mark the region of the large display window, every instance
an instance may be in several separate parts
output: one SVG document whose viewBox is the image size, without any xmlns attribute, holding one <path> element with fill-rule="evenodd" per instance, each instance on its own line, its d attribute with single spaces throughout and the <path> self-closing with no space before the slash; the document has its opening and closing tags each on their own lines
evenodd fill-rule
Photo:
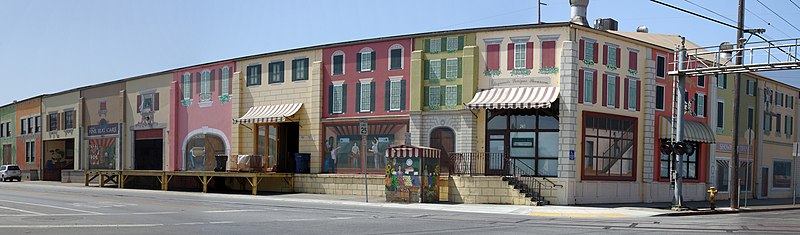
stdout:
<svg viewBox="0 0 800 235">
<path fill-rule="evenodd" d="M 585 112 L 583 119 L 584 128 L 583 137 L 583 169 L 582 173 L 584 179 L 621 180 L 635 180 L 637 127 L 635 118 L 605 114 Z"/>
<path fill-rule="evenodd" d="M 504 155 L 510 157 L 511 164 L 515 164 L 517 169 L 524 170 L 526 175 L 556 177 L 558 165 L 558 153 L 559 119 L 558 106 L 544 109 L 507 109 L 487 110 L 487 148 L 490 153 L 499 153 L 503 154 L 491 154 L 486 165 L 492 170 L 499 170 L 504 167 L 502 159 L 493 159 Z"/>
<path fill-rule="evenodd" d="M 385 152 L 387 148 L 403 144 L 406 142 L 406 134 L 408 130 L 408 126 L 407 121 L 373 121 L 368 123 L 368 135 L 362 136 L 359 131 L 359 122 L 353 122 L 324 124 L 324 142 L 322 172 L 327 173 L 359 173 L 365 171 L 371 173 L 384 173 L 386 165 L 386 157 Z"/>
</svg>

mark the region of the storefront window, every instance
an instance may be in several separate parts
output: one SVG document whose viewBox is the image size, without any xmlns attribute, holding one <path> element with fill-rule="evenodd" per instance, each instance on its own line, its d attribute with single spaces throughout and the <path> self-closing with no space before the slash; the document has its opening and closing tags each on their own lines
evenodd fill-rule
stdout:
<svg viewBox="0 0 800 235">
<path fill-rule="evenodd" d="M 558 107 L 543 109 L 487 110 L 487 147 L 491 153 L 504 153 L 510 157 L 512 166 L 516 170 L 528 175 L 556 177 L 558 164 L 557 158 L 559 149 L 558 138 Z M 502 168 L 502 162 L 495 159 L 489 159 L 487 163 L 490 169 L 497 170 Z"/>
<path fill-rule="evenodd" d="M 258 125 L 257 141 L 257 147 L 256 151 L 255 151 L 257 155 L 264 156 L 266 161 L 265 165 L 268 167 L 272 167 L 277 165 L 278 148 L 277 137 L 278 131 L 275 123 L 271 125 Z"/>
<path fill-rule="evenodd" d="M 774 171 L 773 176 L 773 188 L 791 188 L 791 179 L 792 175 L 791 168 L 791 161 L 785 160 L 783 161 L 779 160 L 775 160 L 773 164 Z"/>
<path fill-rule="evenodd" d="M 583 174 L 586 179 L 603 179 L 634 180 L 635 167 L 636 137 L 636 132 L 635 119 L 626 117 L 591 113 L 585 113 L 584 124 L 585 131 L 584 136 L 586 142 L 594 142 L 590 145 L 584 145 L 583 153 L 585 162 L 584 167 Z M 587 161 L 593 161 L 590 165 Z"/>
<path fill-rule="evenodd" d="M 385 150 L 390 147 L 400 145 L 405 143 L 405 135 L 407 131 L 407 122 L 370 122 L 368 126 L 368 134 L 365 141 L 361 134 L 360 136 L 358 123 L 347 123 L 326 124 L 324 128 L 324 159 L 322 163 L 323 172 L 328 173 L 354 173 L 363 172 L 365 167 L 366 171 L 375 173 L 379 172 L 383 173 L 386 165 Z"/>
<path fill-rule="evenodd" d="M 699 167 L 697 155 L 700 151 L 699 144 L 692 141 L 692 145 L 695 149 L 694 153 L 691 156 L 683 155 L 682 160 L 682 171 L 683 179 L 697 179 L 698 175 L 697 176 Z M 670 159 L 669 155 L 661 154 L 660 169 L 660 177 L 667 179 L 669 178 L 670 168 Z"/>
<path fill-rule="evenodd" d="M 210 134 L 198 134 L 191 137 L 188 142 L 185 151 L 185 169 L 188 171 L 213 171 L 216 166 L 215 155 L 224 155 L 226 152 L 226 147 L 224 141 L 218 136 Z"/>
<path fill-rule="evenodd" d="M 716 162 L 717 165 L 716 170 L 717 174 L 716 181 L 716 187 L 719 192 L 728 192 L 729 188 L 729 179 L 730 161 L 726 159 L 717 159 Z"/>
</svg>

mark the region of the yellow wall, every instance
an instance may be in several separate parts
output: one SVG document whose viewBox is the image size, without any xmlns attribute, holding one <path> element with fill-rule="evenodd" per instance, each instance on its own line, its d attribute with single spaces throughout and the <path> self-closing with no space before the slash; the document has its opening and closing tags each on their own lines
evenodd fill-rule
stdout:
<svg viewBox="0 0 800 235">
<path fill-rule="evenodd" d="M 167 130 L 169 130 L 170 106 L 170 85 L 172 81 L 172 72 L 159 75 L 137 79 L 126 82 L 125 119 L 125 143 L 123 165 L 123 169 L 133 169 L 134 143 L 135 141 L 133 129 L 158 129 L 163 128 L 163 133 L 164 139 L 163 146 L 163 169 L 170 169 L 169 153 L 172 142 L 168 137 Z M 147 127 L 133 127 L 142 122 L 143 116 L 137 112 L 137 96 L 143 93 L 148 93 L 155 92 L 159 94 L 159 110 L 154 112 L 153 117 L 153 123 Z"/>
</svg>

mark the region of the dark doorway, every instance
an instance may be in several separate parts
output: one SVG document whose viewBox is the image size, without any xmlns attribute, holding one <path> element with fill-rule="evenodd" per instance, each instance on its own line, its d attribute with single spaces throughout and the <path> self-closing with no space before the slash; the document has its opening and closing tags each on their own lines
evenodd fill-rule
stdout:
<svg viewBox="0 0 800 235">
<path fill-rule="evenodd" d="M 163 139 L 141 139 L 135 141 L 134 158 L 134 170 L 163 170 Z"/>
<path fill-rule="evenodd" d="M 449 169 L 449 154 L 455 152 L 455 134 L 453 130 L 447 127 L 439 127 L 434 129 L 431 133 L 430 140 L 430 146 L 428 147 L 436 148 L 441 150 L 440 162 L 442 171 L 446 171 L 446 169 Z"/>
<path fill-rule="evenodd" d="M 5 164 L 12 164 L 12 148 L 10 144 L 6 144 L 8 145 L 3 145 L 2 158 L 2 163 Z"/>
<path fill-rule="evenodd" d="M 762 173 L 761 176 L 762 180 L 761 185 L 761 195 L 759 195 L 763 198 L 767 198 L 768 197 L 769 185 L 769 168 L 763 167 L 761 173 Z"/>
<path fill-rule="evenodd" d="M 278 145 L 278 172 L 289 173 L 294 172 L 295 168 L 295 158 L 294 154 L 299 151 L 299 145 L 298 141 L 299 137 L 299 123 L 293 122 L 283 123 L 279 124 L 278 133 L 279 138 Z"/>
</svg>

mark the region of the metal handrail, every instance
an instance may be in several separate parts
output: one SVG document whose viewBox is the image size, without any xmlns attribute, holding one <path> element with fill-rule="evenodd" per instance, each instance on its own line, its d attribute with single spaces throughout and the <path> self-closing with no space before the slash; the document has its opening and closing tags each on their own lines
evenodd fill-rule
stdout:
<svg viewBox="0 0 800 235">
<path fill-rule="evenodd" d="M 510 158 L 510 160 L 514 161 L 514 164 L 510 164 L 513 166 L 513 171 L 511 175 L 517 177 L 523 177 L 526 175 L 518 174 L 517 173 L 517 162 L 522 163 L 520 164 L 526 168 L 524 168 L 520 169 L 521 172 L 525 172 L 525 170 L 531 171 L 534 172 L 534 176 L 538 175 L 540 175 L 537 170 L 531 167 L 527 164 L 519 159 L 514 158 Z M 556 183 L 549 179 L 543 176 L 539 176 L 544 180 L 551 184 L 552 186 L 550 187 L 559 187 L 563 188 L 563 185 L 556 184 Z"/>
</svg>

